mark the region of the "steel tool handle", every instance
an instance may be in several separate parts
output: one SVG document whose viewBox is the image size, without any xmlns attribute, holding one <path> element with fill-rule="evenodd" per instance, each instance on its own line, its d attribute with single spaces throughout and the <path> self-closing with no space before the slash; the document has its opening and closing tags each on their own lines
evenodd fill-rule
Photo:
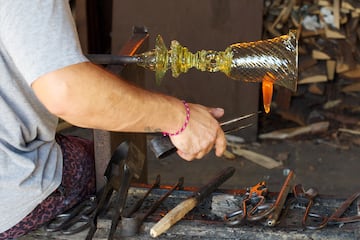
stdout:
<svg viewBox="0 0 360 240">
<path fill-rule="evenodd" d="M 167 136 L 155 136 L 150 142 L 150 148 L 154 153 L 157 158 L 161 159 L 166 157 L 177 151 L 177 149 L 172 143 L 169 137 Z"/>
</svg>

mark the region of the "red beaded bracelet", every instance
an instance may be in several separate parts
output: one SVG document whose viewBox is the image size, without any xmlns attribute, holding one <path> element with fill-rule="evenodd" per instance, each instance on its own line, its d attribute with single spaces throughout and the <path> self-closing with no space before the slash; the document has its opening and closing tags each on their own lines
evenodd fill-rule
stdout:
<svg viewBox="0 0 360 240">
<path fill-rule="evenodd" d="M 190 108 L 188 104 L 188 103 L 183 100 L 184 101 L 182 101 L 185 107 L 186 111 L 186 117 L 185 121 L 183 125 L 179 130 L 174 133 L 163 132 L 163 135 L 166 136 L 174 136 L 178 135 L 183 132 L 186 128 L 189 122 L 190 118 Z"/>
</svg>

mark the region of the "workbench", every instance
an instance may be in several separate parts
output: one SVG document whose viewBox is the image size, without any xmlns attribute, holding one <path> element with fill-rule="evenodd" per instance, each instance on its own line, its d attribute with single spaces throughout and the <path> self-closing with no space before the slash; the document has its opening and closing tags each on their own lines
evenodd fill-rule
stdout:
<svg viewBox="0 0 360 240">
<path fill-rule="evenodd" d="M 274 227 L 266 227 L 259 223 L 248 223 L 238 226 L 230 226 L 225 223 L 222 216 L 223 212 L 226 212 L 227 207 L 229 211 L 236 205 L 220 203 L 218 199 L 227 199 L 221 196 L 233 196 L 240 201 L 244 193 L 244 190 L 226 190 L 220 189 L 207 198 L 198 206 L 190 212 L 180 221 L 173 226 L 166 232 L 156 238 L 159 239 L 262 239 L 269 239 L 273 240 L 286 239 L 322 239 L 333 240 L 337 239 L 346 240 L 360 239 L 360 223 L 347 223 L 342 226 L 336 225 L 326 227 L 320 230 L 305 230 L 301 225 L 303 209 L 290 209 L 285 216 L 280 218 L 279 224 Z M 185 187 L 184 189 L 174 191 L 153 214 L 149 216 L 143 224 L 138 235 L 131 237 L 121 237 L 121 225 L 118 226 L 117 237 L 114 239 L 153 239 L 149 234 L 150 228 L 170 210 L 182 201 L 192 195 L 196 188 Z M 82 232 L 74 235 L 63 235 L 56 233 L 50 233 L 40 229 L 18 240 L 44 239 L 75 240 L 85 239 L 87 231 Z M 325 213 L 331 214 L 345 199 L 336 199 L 329 196 L 320 196 L 317 199 L 317 206 L 323 209 Z M 110 216 L 106 215 L 100 218 L 98 222 L 98 229 L 93 239 L 95 240 L 106 239 L 110 228 L 111 223 Z M 136 184 L 129 191 L 127 207 L 131 206 L 136 201 L 143 196 L 148 189 L 150 185 Z M 139 211 L 144 211 L 151 206 L 151 204 L 169 190 L 171 186 L 161 186 L 160 188 L 154 189 Z M 353 206 L 348 213 L 353 214 L 357 211 L 357 206 Z M 276 193 L 268 193 L 270 194 L 276 195 Z"/>
</svg>

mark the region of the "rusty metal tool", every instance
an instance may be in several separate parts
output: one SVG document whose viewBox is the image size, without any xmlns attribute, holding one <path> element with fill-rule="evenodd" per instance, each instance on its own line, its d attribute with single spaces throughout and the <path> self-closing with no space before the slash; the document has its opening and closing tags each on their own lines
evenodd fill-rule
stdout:
<svg viewBox="0 0 360 240">
<path fill-rule="evenodd" d="M 305 212 L 302 219 L 302 224 L 305 228 L 307 224 L 307 219 L 309 215 L 311 209 L 314 203 L 314 199 L 318 196 L 318 190 L 314 188 L 309 188 L 306 192 L 304 189 L 302 185 L 303 184 L 298 184 L 294 186 L 293 189 L 294 200 L 301 204 L 301 205 L 305 205 Z"/>
<path fill-rule="evenodd" d="M 132 214 L 139 210 L 145 200 L 151 192 L 154 189 L 159 187 L 160 185 L 160 175 L 157 175 L 157 176 L 154 182 L 148 190 L 144 195 L 144 196 L 137 201 L 133 206 L 126 211 L 124 211 L 124 213 L 122 216 L 122 218 L 130 218 Z"/>
<path fill-rule="evenodd" d="M 291 170 L 288 175 L 283 184 L 275 202 L 271 207 L 266 209 L 266 210 L 258 212 L 259 208 L 253 208 L 247 215 L 247 219 L 250 221 L 257 221 L 262 219 L 266 217 L 267 219 L 265 223 L 265 225 L 269 226 L 270 227 L 274 227 L 276 224 L 278 220 L 282 210 L 284 207 L 287 198 L 292 188 L 295 177 L 295 173 Z"/>
<path fill-rule="evenodd" d="M 272 213 L 268 216 L 266 223 L 266 225 L 270 227 L 274 227 L 275 226 L 284 207 L 287 198 L 289 193 L 290 193 L 294 183 L 295 175 L 293 171 L 290 171 L 280 191 L 276 201 L 274 205 L 274 209 Z"/>
<path fill-rule="evenodd" d="M 266 181 L 262 181 L 253 186 L 247 189 L 245 196 L 242 201 L 241 206 L 241 208 L 233 212 L 226 214 L 224 218 L 226 224 L 233 226 L 240 224 L 242 224 L 246 219 L 248 212 L 248 208 L 250 213 L 251 211 L 252 213 L 252 209 L 257 209 L 262 211 L 272 206 L 268 204 L 265 204 L 265 196 L 268 192 L 268 188 L 266 186 Z M 251 208 L 249 207 L 252 206 Z"/>
<path fill-rule="evenodd" d="M 145 159 L 144 155 L 134 143 L 125 141 L 118 146 L 115 151 L 104 174 L 107 182 L 103 190 L 96 209 L 94 215 L 91 220 L 91 225 L 86 240 L 91 240 L 97 229 L 97 218 L 106 205 L 109 201 L 114 191 L 118 192 L 113 203 L 116 210 L 114 215 L 113 215 L 111 227 L 108 239 L 113 239 L 119 220 L 125 204 L 130 183 L 133 177 L 139 178 L 142 170 Z"/>
<path fill-rule="evenodd" d="M 168 191 L 157 200 L 144 214 L 137 214 L 136 216 L 132 217 L 133 216 L 122 217 L 122 229 L 121 236 L 125 236 L 128 237 L 136 235 L 138 233 L 139 229 L 146 218 L 154 212 L 160 206 L 163 201 L 177 189 L 181 189 L 183 186 L 184 181 L 184 177 L 180 177 L 175 185 Z"/>
<path fill-rule="evenodd" d="M 358 222 L 360 221 L 360 217 L 359 215 L 351 216 L 343 216 L 344 214 L 349 208 L 360 196 L 360 192 L 355 192 L 355 193 L 348 197 L 332 215 L 328 217 L 329 216 L 322 216 L 318 214 L 312 213 L 310 212 L 310 208 L 311 207 L 307 208 L 304 218 L 303 222 L 304 226 L 308 229 L 315 230 L 321 229 L 331 224 L 338 224 L 347 223 Z M 309 223 L 309 218 L 313 219 L 312 223 Z M 314 222 L 316 223 L 318 224 L 314 224 Z"/>
<path fill-rule="evenodd" d="M 235 167 L 228 167 L 220 172 L 220 173 L 207 184 L 200 189 L 191 197 L 183 201 L 170 211 L 157 223 L 151 228 L 150 233 L 151 237 L 156 237 L 160 235 L 167 230 L 173 225 L 180 220 L 190 211 L 199 204 L 214 191 L 223 183 L 233 175 L 235 171 Z"/>
<path fill-rule="evenodd" d="M 150 148 L 154 153 L 157 158 L 161 159 L 166 157 L 173 153 L 175 153 L 177 149 L 176 148 L 172 143 L 169 137 L 167 136 L 155 136 L 150 142 Z M 236 131 L 252 126 L 252 124 L 240 125 L 240 127 L 237 123 L 254 116 L 258 114 L 259 113 L 251 113 L 246 115 L 235 118 L 225 122 L 220 123 L 220 125 L 225 133 L 228 133 Z M 236 124 L 236 126 L 234 127 L 230 127 L 234 124 Z"/>
</svg>

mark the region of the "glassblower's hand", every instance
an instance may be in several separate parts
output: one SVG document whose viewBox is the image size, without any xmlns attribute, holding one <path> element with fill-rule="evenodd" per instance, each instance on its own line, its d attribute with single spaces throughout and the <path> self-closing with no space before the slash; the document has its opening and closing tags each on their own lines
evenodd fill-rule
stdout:
<svg viewBox="0 0 360 240">
<path fill-rule="evenodd" d="M 220 108 L 209 108 L 201 105 L 195 104 L 189 104 L 191 114 L 189 123 L 185 130 L 178 135 L 169 137 L 177 150 L 178 155 L 185 160 L 190 161 L 194 159 L 199 159 L 203 157 L 215 147 L 215 151 L 216 155 L 220 157 L 224 152 L 226 148 L 226 141 L 224 133 L 216 119 L 222 117 L 224 113 L 224 110 Z"/>
</svg>

